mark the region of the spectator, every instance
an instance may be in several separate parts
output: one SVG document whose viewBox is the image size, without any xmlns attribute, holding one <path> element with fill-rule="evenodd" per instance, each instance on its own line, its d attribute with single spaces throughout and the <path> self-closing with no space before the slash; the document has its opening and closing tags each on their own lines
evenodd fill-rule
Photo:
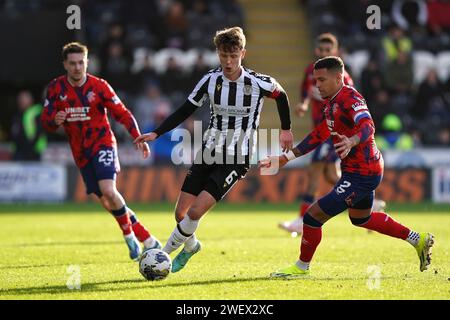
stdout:
<svg viewBox="0 0 450 320">
<path fill-rule="evenodd" d="M 371 58 L 361 74 L 361 88 L 363 95 L 366 99 L 369 104 L 375 99 L 376 93 L 380 91 L 384 86 L 384 80 L 380 65 L 374 57 Z"/>
<path fill-rule="evenodd" d="M 388 149 L 407 150 L 411 150 L 414 146 L 414 140 L 411 135 L 407 134 L 402 131 L 403 127 L 402 123 L 399 117 L 392 113 L 386 115 L 383 120 L 382 124 L 382 128 L 383 132 L 376 135 L 376 143 L 378 147 L 381 151 Z"/>
<path fill-rule="evenodd" d="M 204 0 L 195 0 L 192 6 L 192 10 L 187 13 L 187 18 L 189 27 L 188 30 L 188 38 L 189 46 L 200 48 L 212 48 L 212 42 L 210 41 L 210 37 L 213 36 L 213 29 L 212 18 L 209 12 L 207 4 Z M 210 30 L 210 34 L 204 34 L 209 32 Z"/>
<path fill-rule="evenodd" d="M 186 87 L 190 84 L 186 80 L 182 68 L 174 57 L 169 57 L 167 64 L 167 68 L 164 74 L 160 78 L 162 91 L 169 96 L 174 106 L 175 105 L 181 105 L 183 98 L 185 94 L 189 89 Z"/>
<path fill-rule="evenodd" d="M 430 30 L 431 30 L 433 34 L 438 34 L 442 32 L 442 30 L 450 30 L 450 2 L 445 0 L 427 0 L 428 18 L 428 26 Z"/>
<path fill-rule="evenodd" d="M 178 48 L 183 50 L 188 47 L 187 42 L 187 30 L 188 24 L 184 7 L 181 2 L 173 2 L 169 7 L 164 19 L 164 32 L 160 34 L 163 36 L 162 43 L 162 47 Z"/>
<path fill-rule="evenodd" d="M 390 97 L 388 91 L 381 89 L 383 90 L 379 90 L 375 93 L 375 97 L 373 102 L 368 103 L 368 106 L 376 127 L 376 131 L 381 131 L 382 122 L 383 118 L 389 113 L 393 112 L 390 102 Z"/>
<path fill-rule="evenodd" d="M 435 99 L 444 99 L 443 94 L 444 88 L 438 77 L 436 70 L 430 70 L 427 75 L 425 80 L 420 84 L 415 100 L 415 104 L 411 111 L 411 113 L 417 121 L 422 121 L 429 113 L 433 105 L 437 103 Z"/>
<path fill-rule="evenodd" d="M 148 132 L 155 127 L 155 122 L 154 115 L 156 110 L 164 110 L 168 108 L 170 114 L 171 106 L 169 100 L 162 94 L 158 85 L 156 82 L 149 82 L 147 86 L 143 95 L 139 96 L 136 101 L 134 109 L 134 113 L 139 126 L 143 132 Z"/>
<path fill-rule="evenodd" d="M 112 42 L 108 48 L 108 54 L 106 58 L 103 62 L 102 71 L 102 76 L 108 80 L 112 87 L 117 88 L 117 91 L 122 90 L 126 90 L 130 87 L 128 82 L 130 74 L 130 64 L 128 59 L 124 54 L 124 48 L 120 42 Z"/>
<path fill-rule="evenodd" d="M 189 84 L 190 89 L 193 89 L 194 87 L 205 73 L 207 73 L 210 68 L 209 67 L 206 63 L 204 59 L 204 57 L 202 53 L 200 53 L 197 58 L 197 59 L 189 76 L 190 80 L 190 86 Z"/>
<path fill-rule="evenodd" d="M 382 45 L 384 54 L 385 62 L 391 62 L 397 60 L 398 56 L 400 52 L 409 53 L 412 51 L 412 42 L 409 38 L 405 36 L 403 30 L 396 25 L 392 25 L 389 29 L 388 35 L 382 38 Z"/>
<path fill-rule="evenodd" d="M 29 90 L 20 91 L 17 97 L 17 101 L 18 109 L 17 113 L 14 117 L 11 129 L 11 136 L 13 143 L 14 152 L 13 159 L 17 161 L 40 161 L 42 152 L 44 151 L 47 145 L 47 139 L 45 134 L 41 125 L 40 116 L 42 109 L 42 105 L 34 103 L 33 96 Z"/>
<path fill-rule="evenodd" d="M 409 93 L 412 87 L 413 83 L 413 76 L 414 78 L 412 60 L 410 56 L 404 51 L 399 51 L 395 60 L 394 60 L 387 63 L 384 72 L 384 78 L 387 88 L 394 94 L 405 94 Z"/>
<path fill-rule="evenodd" d="M 444 147 L 449 147 L 450 145 L 450 129 L 447 127 L 443 127 L 439 130 L 438 135 L 438 145 Z"/>
<path fill-rule="evenodd" d="M 146 89 L 148 85 L 152 83 L 157 82 L 158 76 L 154 68 L 152 57 L 148 53 L 143 60 L 143 64 L 137 68 L 136 72 L 133 77 L 134 79 L 133 83 L 136 84 L 132 87 L 140 92 Z M 133 92 L 136 94 L 139 92 Z"/>
</svg>

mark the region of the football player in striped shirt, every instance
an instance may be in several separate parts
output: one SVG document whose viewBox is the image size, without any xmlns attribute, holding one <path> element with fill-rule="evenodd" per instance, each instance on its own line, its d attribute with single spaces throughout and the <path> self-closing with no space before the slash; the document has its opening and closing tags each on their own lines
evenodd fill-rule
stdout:
<svg viewBox="0 0 450 320">
<path fill-rule="evenodd" d="M 225 196 L 238 180 L 244 178 L 250 167 L 251 158 L 256 149 L 257 132 L 264 98 L 275 99 L 281 122 L 280 144 L 283 150 L 290 150 L 293 143 L 290 120 L 288 96 L 281 86 L 273 77 L 259 74 L 242 66 L 242 61 L 246 52 L 245 48 L 246 40 L 243 31 L 239 26 L 216 32 L 214 40 L 221 67 L 210 71 L 200 80 L 184 104 L 170 116 L 154 131 L 140 136 L 135 141 L 138 148 L 147 141 L 152 141 L 176 127 L 202 106 L 205 100 L 209 100 L 211 116 L 208 129 L 205 133 L 202 147 L 188 172 L 180 192 L 175 211 L 176 225 L 163 250 L 170 254 L 184 244 L 184 248 L 173 260 L 172 273 L 182 269 L 190 258 L 201 249 L 201 242 L 194 236 L 203 215 Z"/>
</svg>

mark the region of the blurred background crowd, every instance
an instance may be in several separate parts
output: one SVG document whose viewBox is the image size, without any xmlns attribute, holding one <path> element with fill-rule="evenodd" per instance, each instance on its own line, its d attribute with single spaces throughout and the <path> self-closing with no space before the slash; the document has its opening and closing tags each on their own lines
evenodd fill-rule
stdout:
<svg viewBox="0 0 450 320">
<path fill-rule="evenodd" d="M 59 55 L 63 42 L 59 42 L 54 28 L 50 24 L 46 32 L 48 38 L 23 39 L 7 27 L 32 21 L 34 16 L 38 16 L 39 24 L 46 25 L 56 11 L 61 16 L 64 24 L 68 14 L 60 12 L 71 4 L 77 4 L 81 8 L 83 28 L 79 31 L 68 31 L 59 39 L 81 41 L 89 47 L 89 72 L 106 79 L 134 114 L 142 131 L 149 132 L 183 102 L 201 76 L 208 70 L 219 65 L 212 41 L 216 30 L 233 25 L 242 26 L 248 35 L 248 43 L 263 35 L 246 29 L 248 12 L 245 4 L 252 0 L 148 0 L 94 0 L 66 1 L 38 0 L 28 1 L 0 0 L 0 33 L 10 41 L 8 46 L 2 47 L 0 73 L 2 118 L 0 122 L 0 160 L 38 160 L 49 142 L 66 141 L 62 133 L 48 135 L 41 130 L 38 118 L 42 106 L 44 87 L 53 78 L 64 73 Z M 310 48 L 309 61 L 313 60 L 314 38 L 322 32 L 332 32 L 338 37 L 342 56 L 358 90 L 364 95 L 377 127 L 377 142 L 382 149 L 391 148 L 405 150 L 417 147 L 450 147 L 450 0 L 404 0 L 382 1 L 350 0 L 303 0 L 296 3 L 306 13 Z M 367 6 L 377 4 L 381 10 L 381 28 L 373 30 L 366 28 Z M 169 137 L 154 146 L 157 160 L 169 159 L 172 145 Z M 209 108 L 203 108 L 185 126 L 192 131 L 193 119 L 199 119 L 206 123 L 209 119 Z M 127 132 L 112 121 L 118 140 L 130 142 Z M 21 77 L 11 70 L 16 66 L 16 70 L 29 60 L 27 71 L 33 75 Z M 299 91 L 288 91 L 292 107 L 298 101 Z M 299 71 L 294 86 L 298 87 L 304 75 Z M 50 60 L 58 67 L 41 69 Z M 294 132 L 299 140 L 306 132 Z M 252 69 L 252 60 L 250 54 L 246 62 Z M 307 118 L 293 121 L 311 121 Z"/>
</svg>

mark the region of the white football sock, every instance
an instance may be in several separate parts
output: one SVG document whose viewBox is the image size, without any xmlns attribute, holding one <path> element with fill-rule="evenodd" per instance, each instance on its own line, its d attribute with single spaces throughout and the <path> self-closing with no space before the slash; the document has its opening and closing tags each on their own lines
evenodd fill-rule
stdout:
<svg viewBox="0 0 450 320">
<path fill-rule="evenodd" d="M 189 238 L 193 235 L 197 228 L 200 220 L 191 220 L 187 214 L 182 221 L 177 225 L 169 238 L 163 250 L 164 251 L 169 254 L 179 248 Z"/>
<path fill-rule="evenodd" d="M 410 230 L 408 237 L 405 240 L 411 244 L 411 245 L 416 246 L 418 244 L 420 237 L 419 233 L 418 233 L 414 231 Z"/>
<path fill-rule="evenodd" d="M 179 224 L 180 227 L 182 232 L 187 235 L 192 235 L 197 230 L 199 222 L 199 220 L 193 220 L 186 214 L 184 218 Z"/>
<path fill-rule="evenodd" d="M 179 226 L 177 225 L 168 239 L 166 244 L 162 250 L 169 254 L 176 250 L 186 241 L 188 237 L 181 234 L 179 230 Z"/>
<path fill-rule="evenodd" d="M 186 251 L 191 252 L 195 249 L 196 246 L 198 241 L 194 233 L 193 235 L 186 240 L 185 245 L 184 247 Z"/>
<path fill-rule="evenodd" d="M 153 236 L 150 236 L 150 237 L 143 241 L 144 247 L 147 248 L 151 248 L 155 246 L 157 240 L 158 239 Z"/>
<path fill-rule="evenodd" d="M 296 263 L 296 266 L 303 270 L 309 270 L 309 267 L 310 263 L 308 262 L 304 262 L 300 260 L 299 259 Z"/>
</svg>

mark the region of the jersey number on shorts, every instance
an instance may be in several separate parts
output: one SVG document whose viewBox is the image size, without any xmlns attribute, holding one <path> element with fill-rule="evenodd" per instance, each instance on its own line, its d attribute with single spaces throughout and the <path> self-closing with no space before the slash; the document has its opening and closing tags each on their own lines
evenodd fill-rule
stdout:
<svg viewBox="0 0 450 320">
<path fill-rule="evenodd" d="M 346 180 L 336 188 L 336 192 L 339 194 L 344 193 L 346 190 L 345 189 L 351 186 L 351 183 Z"/>
<path fill-rule="evenodd" d="M 104 163 L 104 165 L 108 166 L 112 163 L 114 159 L 114 155 L 112 150 L 101 150 L 99 153 L 98 163 L 99 162 Z"/>
<path fill-rule="evenodd" d="M 230 185 L 233 181 L 233 177 L 235 176 L 237 177 L 238 175 L 236 171 L 234 170 L 226 177 L 225 182 L 227 183 L 223 186 L 225 187 L 226 185 Z"/>
</svg>

